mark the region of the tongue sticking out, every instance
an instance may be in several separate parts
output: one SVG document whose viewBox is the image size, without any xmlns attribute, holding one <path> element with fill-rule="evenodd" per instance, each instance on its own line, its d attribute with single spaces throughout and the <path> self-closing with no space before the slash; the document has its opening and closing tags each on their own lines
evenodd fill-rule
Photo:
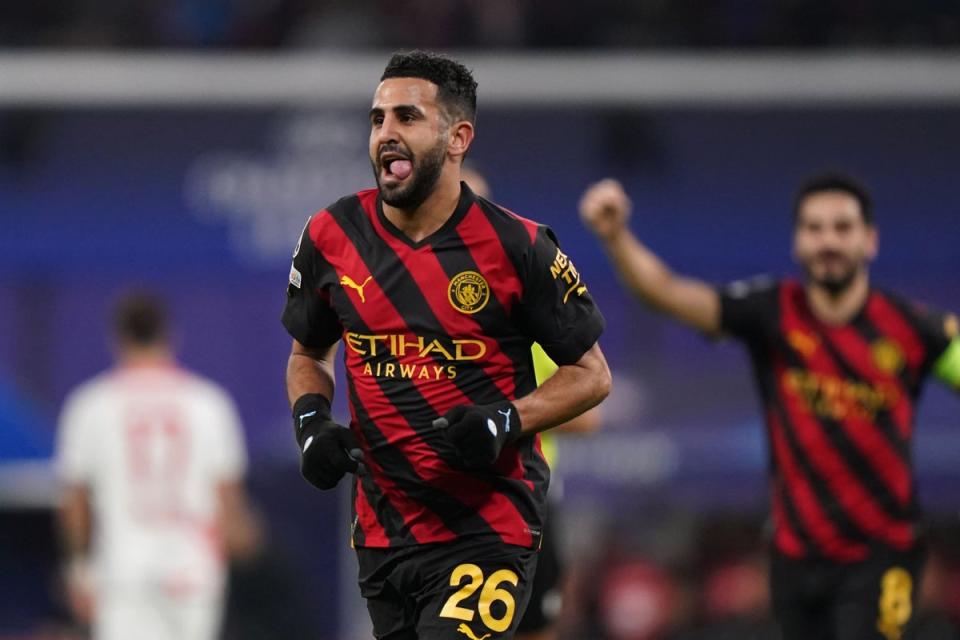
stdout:
<svg viewBox="0 0 960 640">
<path fill-rule="evenodd" d="M 402 180 L 410 175 L 412 171 L 412 163 L 408 160 L 394 160 L 390 165 L 390 171 L 393 175 Z"/>
</svg>

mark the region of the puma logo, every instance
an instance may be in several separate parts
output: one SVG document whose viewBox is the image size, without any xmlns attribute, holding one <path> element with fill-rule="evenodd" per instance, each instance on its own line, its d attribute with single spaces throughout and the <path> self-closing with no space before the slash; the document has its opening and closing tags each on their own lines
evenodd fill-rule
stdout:
<svg viewBox="0 0 960 640">
<path fill-rule="evenodd" d="M 508 409 L 505 411 L 501 410 L 497 410 L 497 412 L 505 417 L 505 430 L 508 434 L 510 431 L 510 416 L 513 409 Z"/>
<path fill-rule="evenodd" d="M 368 276 L 360 286 L 348 275 L 343 275 L 340 280 L 340 284 L 343 286 L 355 289 L 358 293 L 362 303 L 365 303 L 365 298 L 363 289 L 372 278 L 372 276 Z"/>
<path fill-rule="evenodd" d="M 490 637 L 489 633 L 485 634 L 481 637 L 476 636 L 470 628 L 465 623 L 461 623 L 457 629 L 461 633 L 467 636 L 471 640 L 485 640 Z"/>
</svg>

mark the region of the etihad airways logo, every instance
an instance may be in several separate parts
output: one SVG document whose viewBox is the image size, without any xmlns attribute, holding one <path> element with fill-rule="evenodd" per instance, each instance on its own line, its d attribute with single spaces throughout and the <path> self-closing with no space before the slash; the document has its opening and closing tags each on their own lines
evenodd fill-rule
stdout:
<svg viewBox="0 0 960 640">
<path fill-rule="evenodd" d="M 819 417 L 840 421 L 850 418 L 855 418 L 873 420 L 878 412 L 891 410 L 900 399 L 900 392 L 894 385 L 882 383 L 877 385 L 801 369 L 791 368 L 784 372 L 782 380 L 783 387 L 789 392 L 801 398 L 807 409 Z"/>
<path fill-rule="evenodd" d="M 414 379 L 428 379 L 455 378 L 457 374 L 456 364 L 479 360 L 487 354 L 487 346 L 482 340 L 470 339 L 429 338 L 412 334 L 362 334 L 354 332 L 346 332 L 344 341 L 348 348 L 365 359 L 381 358 L 386 357 L 429 360 L 425 363 L 369 361 L 364 363 L 362 373 L 369 376 Z"/>
</svg>

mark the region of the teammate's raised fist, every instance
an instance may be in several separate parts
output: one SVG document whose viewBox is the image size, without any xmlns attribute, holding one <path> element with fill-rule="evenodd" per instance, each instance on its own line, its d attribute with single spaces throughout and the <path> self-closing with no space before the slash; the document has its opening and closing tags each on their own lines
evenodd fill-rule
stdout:
<svg viewBox="0 0 960 640">
<path fill-rule="evenodd" d="M 590 186 L 584 193 L 579 204 L 580 216 L 585 225 L 602 240 L 610 240 L 615 236 L 625 227 L 631 211 L 631 202 L 619 182 L 613 179 L 605 179 Z"/>
</svg>

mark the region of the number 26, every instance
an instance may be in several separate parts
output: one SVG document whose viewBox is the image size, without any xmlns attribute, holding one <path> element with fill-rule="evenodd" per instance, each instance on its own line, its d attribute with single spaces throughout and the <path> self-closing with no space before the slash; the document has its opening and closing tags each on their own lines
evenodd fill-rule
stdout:
<svg viewBox="0 0 960 640">
<path fill-rule="evenodd" d="M 458 590 L 448 598 L 438 616 L 452 618 L 470 622 L 474 617 L 474 610 L 458 606 L 461 602 L 470 597 L 482 586 L 477 609 L 483 623 L 494 632 L 503 632 L 509 628 L 514 616 L 516 607 L 514 596 L 508 590 L 499 587 L 506 582 L 516 587 L 520 580 L 514 570 L 502 569 L 494 572 L 485 581 L 482 569 L 474 564 L 461 564 L 454 569 L 450 577 L 450 586 L 461 586 Z M 498 600 L 505 605 L 505 612 L 501 618 L 495 617 L 491 611 L 491 605 Z"/>
</svg>

